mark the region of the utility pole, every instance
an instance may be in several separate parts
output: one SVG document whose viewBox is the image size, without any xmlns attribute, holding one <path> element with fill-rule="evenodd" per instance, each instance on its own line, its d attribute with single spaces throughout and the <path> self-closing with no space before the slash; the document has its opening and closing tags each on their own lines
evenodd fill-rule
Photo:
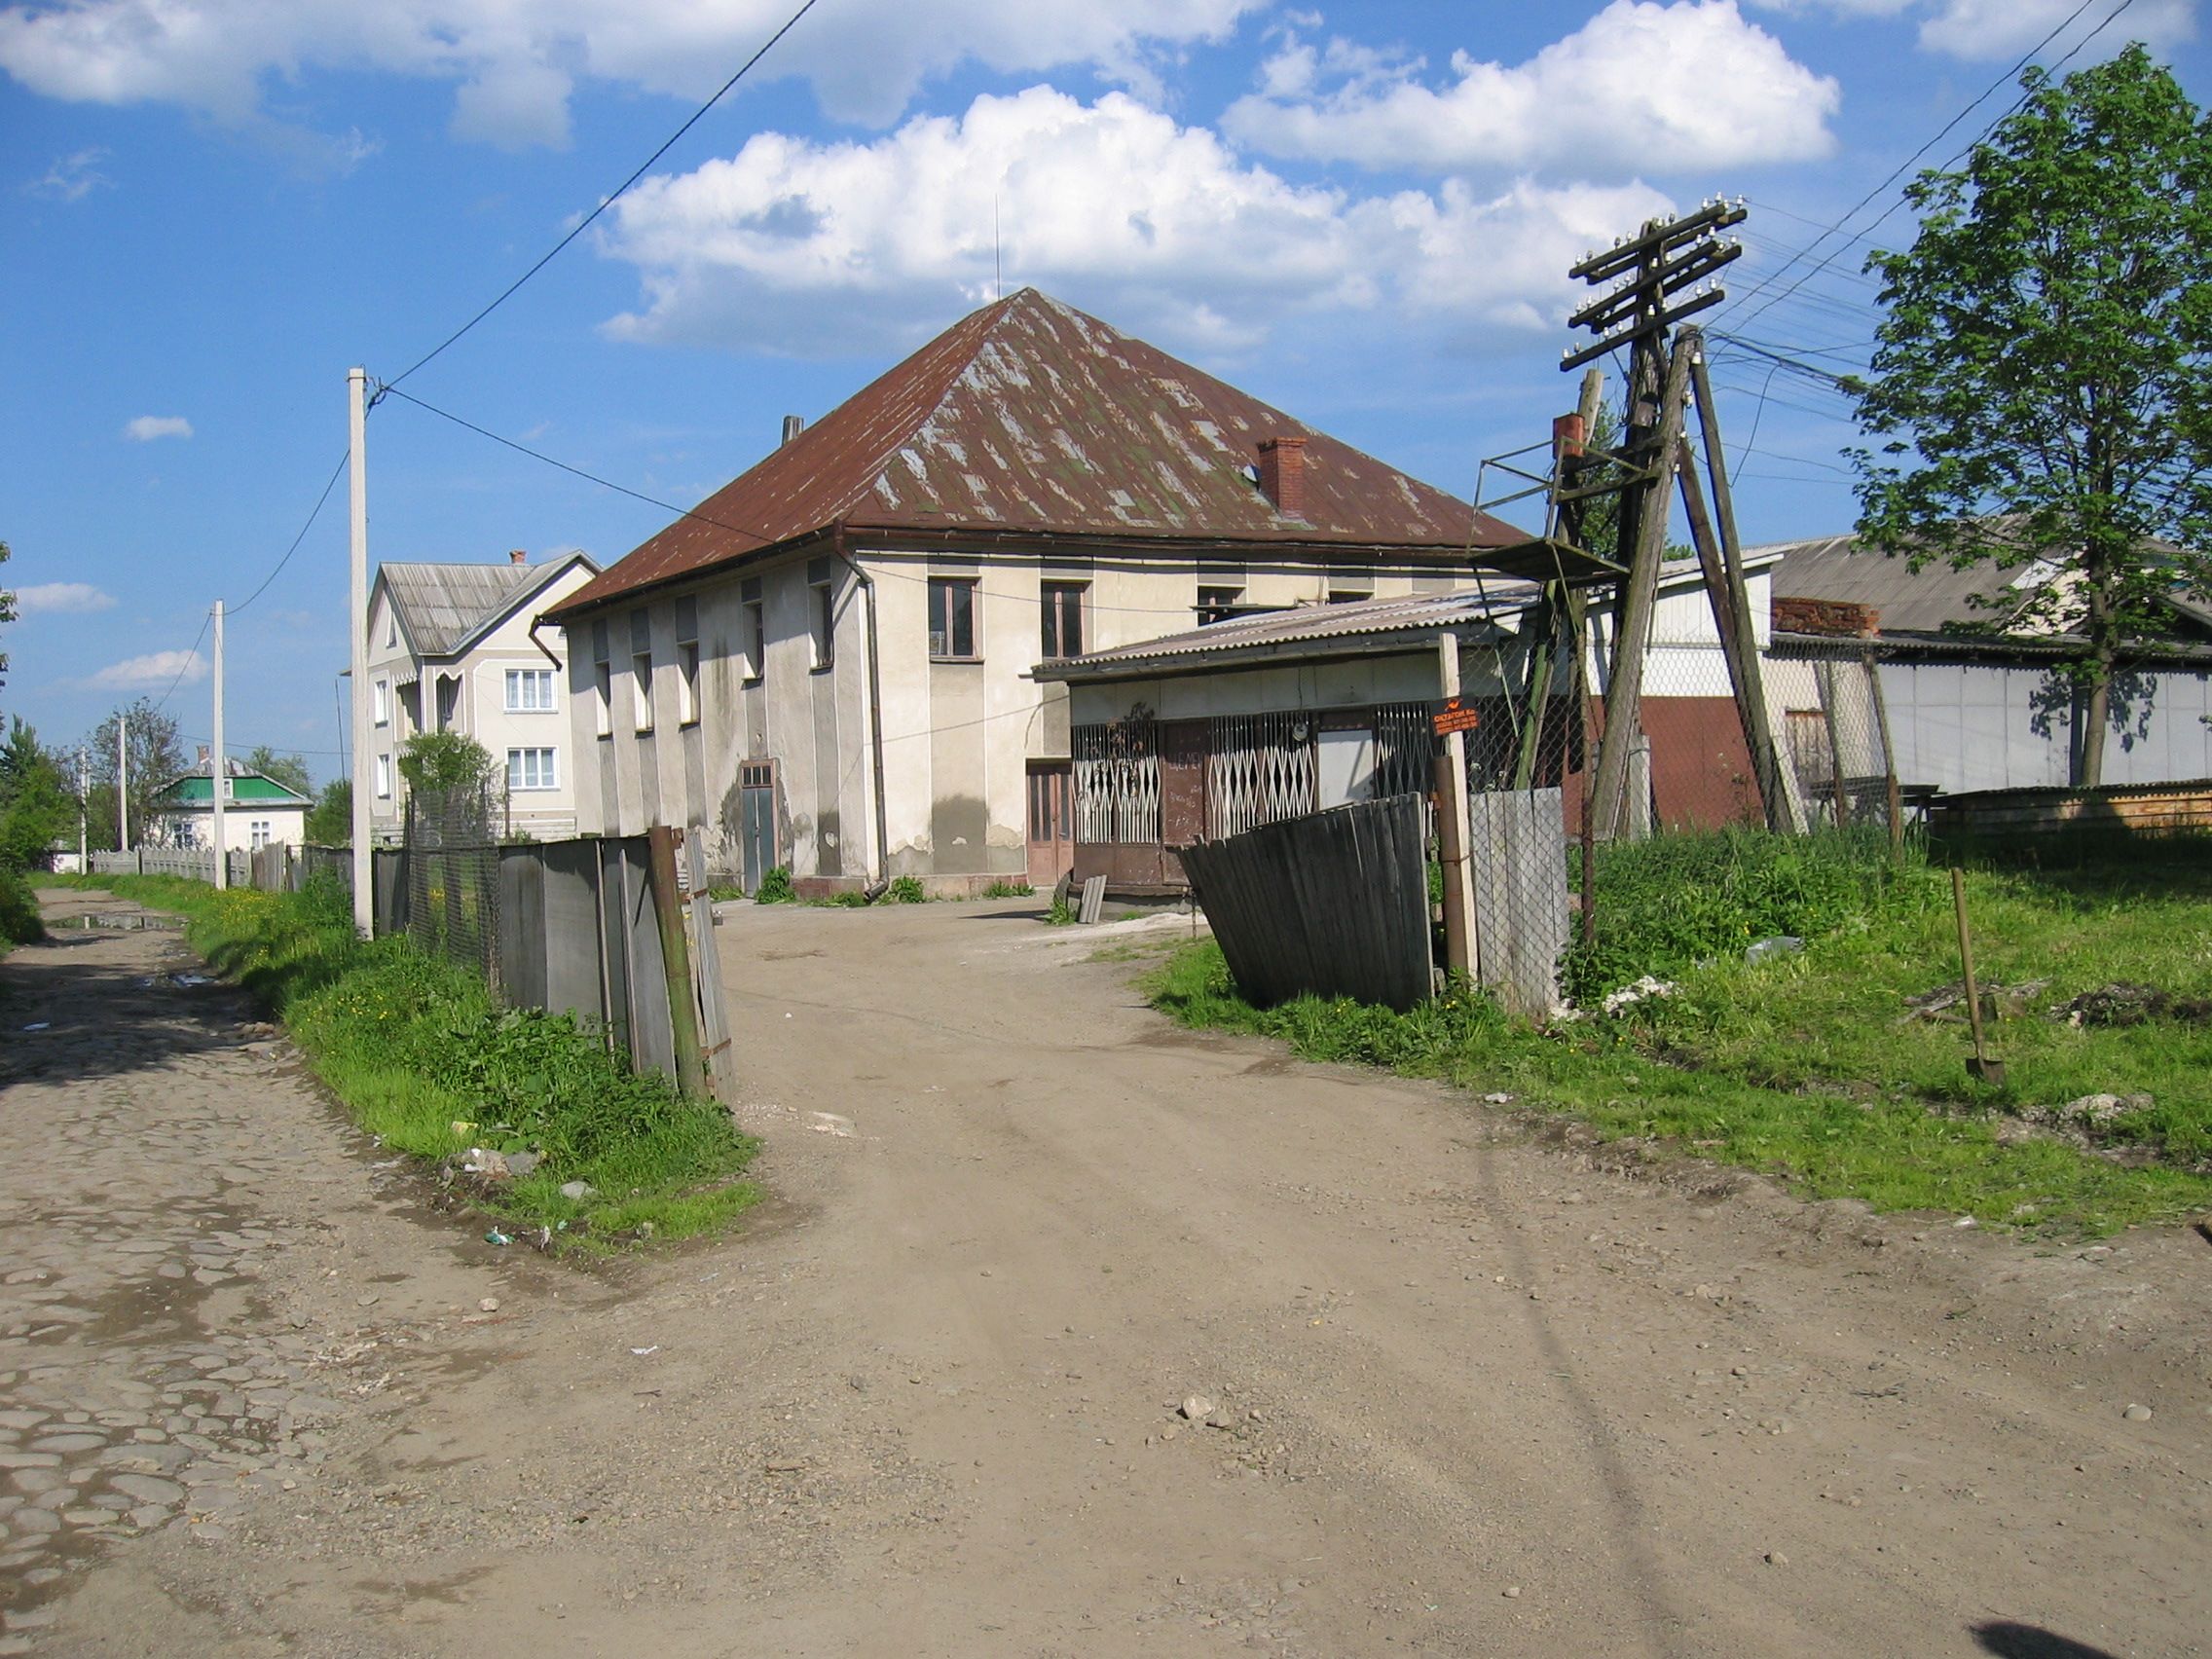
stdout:
<svg viewBox="0 0 2212 1659">
<path fill-rule="evenodd" d="M 128 716 L 127 711 L 118 711 L 118 779 L 119 853 L 129 851 Z"/>
<path fill-rule="evenodd" d="M 1564 354 L 1562 370 L 1578 368 L 1627 345 L 1630 354 L 1623 438 L 1617 558 L 1629 574 L 1616 590 L 1613 659 L 1605 689 L 1605 719 L 1591 789 L 1597 835 L 1608 839 L 1622 829 L 1631 752 L 1640 732 L 1641 683 L 1665 544 L 1669 503 L 1686 414 L 1692 348 L 1670 347 L 1669 332 L 1675 323 L 1720 303 L 1724 294 L 1713 277 L 1742 253 L 1741 242 L 1720 240 L 1716 233 L 1746 218 L 1743 205 L 1716 200 L 1678 219 L 1650 221 L 1639 236 L 1570 267 L 1570 277 L 1612 286 L 1569 317 L 1570 328 L 1587 328 L 1598 337 L 1592 345 Z"/>
<path fill-rule="evenodd" d="M 89 772 L 86 748 L 81 743 L 79 753 L 80 830 L 78 874 L 90 874 L 89 858 Z"/>
<path fill-rule="evenodd" d="M 349 371 L 350 585 L 350 625 L 352 719 L 351 859 L 354 926 L 361 937 L 370 937 L 374 924 L 373 863 L 371 852 L 370 716 L 366 665 L 368 647 L 367 512 L 365 459 L 365 424 L 367 408 L 367 371 L 358 365 Z"/>
<path fill-rule="evenodd" d="M 218 891 L 228 887 L 228 861 L 225 829 L 225 791 L 228 784 L 224 720 L 225 611 L 222 600 L 215 601 L 212 621 L 213 656 L 212 750 L 210 763 L 211 802 L 211 827 L 215 857 L 213 884 Z"/>
</svg>

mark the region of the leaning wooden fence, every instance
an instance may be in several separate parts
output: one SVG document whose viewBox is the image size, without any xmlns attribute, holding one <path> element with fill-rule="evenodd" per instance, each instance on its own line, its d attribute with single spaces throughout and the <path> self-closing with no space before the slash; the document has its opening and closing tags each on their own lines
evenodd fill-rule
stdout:
<svg viewBox="0 0 2212 1659">
<path fill-rule="evenodd" d="M 1183 866 L 1241 994 L 1265 1006 L 1305 994 L 1348 998 L 1407 1010 L 1427 999 L 1433 990 L 1432 948 L 1426 875 L 1424 799 L 1418 794 L 1402 794 L 1290 819 L 1180 850 Z"/>
</svg>

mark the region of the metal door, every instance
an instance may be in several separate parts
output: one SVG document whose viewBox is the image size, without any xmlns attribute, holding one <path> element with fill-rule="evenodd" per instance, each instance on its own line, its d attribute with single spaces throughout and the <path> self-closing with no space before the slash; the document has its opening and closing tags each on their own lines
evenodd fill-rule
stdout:
<svg viewBox="0 0 2212 1659">
<path fill-rule="evenodd" d="M 1206 833 L 1206 757 L 1208 746 L 1208 724 L 1203 719 L 1167 722 L 1161 727 L 1160 774 L 1161 806 L 1161 845 L 1170 849 L 1202 840 Z"/>
<path fill-rule="evenodd" d="M 744 888 L 749 894 L 757 892 L 765 873 L 778 866 L 775 762 L 770 759 L 742 762 L 740 770 L 740 833 Z"/>
<path fill-rule="evenodd" d="M 1028 880 L 1033 887 L 1051 888 L 1073 869 L 1074 795 L 1070 762 L 1029 762 L 1027 774 L 1028 838 Z"/>
</svg>

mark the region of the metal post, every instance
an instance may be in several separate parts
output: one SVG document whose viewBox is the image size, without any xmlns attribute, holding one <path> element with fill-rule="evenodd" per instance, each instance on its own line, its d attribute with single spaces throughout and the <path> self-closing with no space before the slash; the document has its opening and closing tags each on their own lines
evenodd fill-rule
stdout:
<svg viewBox="0 0 2212 1659">
<path fill-rule="evenodd" d="M 214 603 L 212 622 L 213 676 L 212 744 L 210 765 L 211 802 L 211 829 L 214 852 L 213 884 L 218 891 L 228 888 L 228 868 L 225 803 L 224 799 L 227 777 L 224 709 L 225 641 L 225 611 L 222 600 Z"/>
<path fill-rule="evenodd" d="M 362 938 L 374 933 L 374 903 L 371 841 L 371 737 L 366 664 L 368 646 L 367 511 L 365 461 L 366 370 L 357 366 L 349 371 L 350 583 L 350 626 L 352 719 L 351 854 L 354 926 Z"/>
<path fill-rule="evenodd" d="M 1471 877 L 1465 737 L 1463 731 L 1454 730 L 1446 736 L 1445 776 L 1438 790 L 1440 852 L 1443 870 L 1448 971 L 1473 977 L 1480 955 Z M 1448 704 L 1461 695 L 1459 643 L 1456 634 L 1445 632 L 1438 637 L 1441 693 Z"/>
<path fill-rule="evenodd" d="M 1904 832 L 1900 793 L 1884 692 L 1877 664 L 1869 654 L 1862 658 L 1871 697 L 1878 736 L 1882 747 L 1887 813 L 1889 820 L 1889 835 L 1893 856 L 1902 855 Z"/>
</svg>

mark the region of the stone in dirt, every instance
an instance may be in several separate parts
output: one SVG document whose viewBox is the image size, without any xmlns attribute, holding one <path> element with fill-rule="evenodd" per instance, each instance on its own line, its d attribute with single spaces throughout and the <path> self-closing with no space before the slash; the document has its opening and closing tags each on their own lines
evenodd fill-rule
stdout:
<svg viewBox="0 0 2212 1659">
<path fill-rule="evenodd" d="M 497 1311 L 500 1306 L 499 1300 L 494 1296 L 480 1299 L 478 1306 L 480 1310 L 486 1312 Z"/>
<path fill-rule="evenodd" d="M 1210 1398 L 1198 1394 L 1186 1396 L 1179 1408 L 1179 1413 L 1185 1419 L 1197 1422 L 1202 1421 L 1214 1411 L 1214 1404 Z"/>
<path fill-rule="evenodd" d="M 2104 1124 L 2123 1114 L 2152 1108 L 2156 1103 L 2155 1097 L 2147 1093 L 2118 1094 L 2107 1092 L 2098 1092 L 2070 1100 L 2063 1110 L 2066 1116 L 2093 1124 Z"/>
<path fill-rule="evenodd" d="M 507 1173 L 517 1179 L 527 1177 L 541 1163 L 541 1155 L 526 1151 L 505 1156 L 504 1161 Z"/>
<path fill-rule="evenodd" d="M 2131 1403 L 2125 1406 L 2121 1414 L 2124 1419 L 2138 1421 L 2151 1419 L 2153 1413 L 2152 1409 L 2139 1403 Z"/>
<path fill-rule="evenodd" d="M 580 1202 L 596 1197 L 596 1190 L 584 1181 L 576 1180 L 563 1184 L 559 1190 L 562 1197 L 571 1200 Z"/>
</svg>

